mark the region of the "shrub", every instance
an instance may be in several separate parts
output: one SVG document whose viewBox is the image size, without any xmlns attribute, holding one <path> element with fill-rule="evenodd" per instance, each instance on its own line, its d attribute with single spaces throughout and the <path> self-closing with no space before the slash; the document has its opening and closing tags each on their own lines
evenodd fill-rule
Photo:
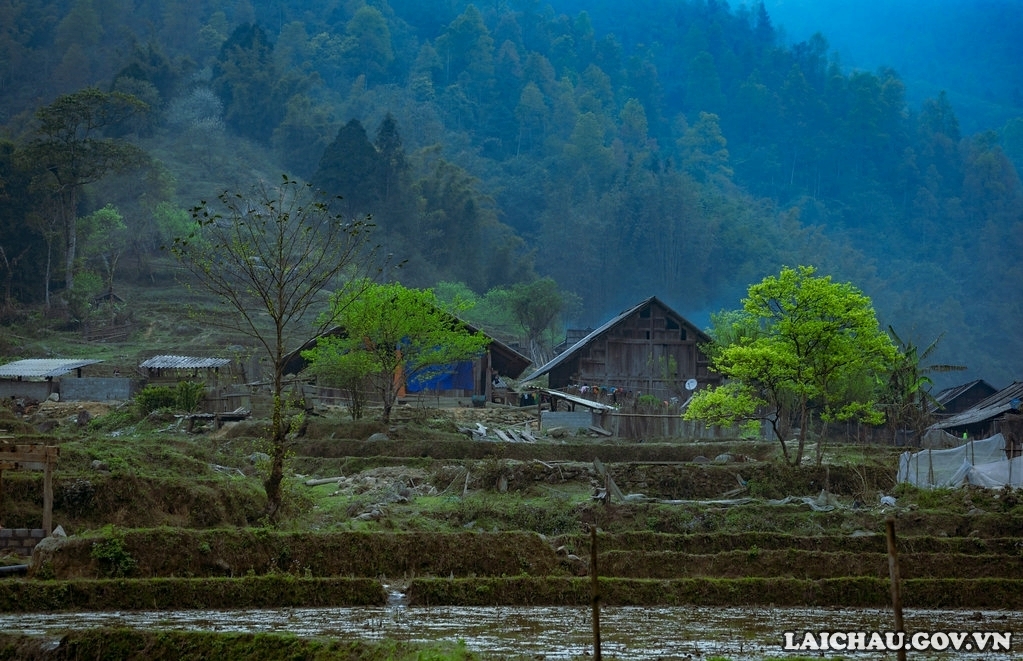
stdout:
<svg viewBox="0 0 1023 661">
<path fill-rule="evenodd" d="M 165 409 L 171 409 L 191 413 L 198 409 L 205 396 L 205 386 L 202 382 L 180 381 L 175 388 L 150 384 L 141 390 L 135 397 L 135 401 L 141 416 L 145 416 L 154 411 Z"/>
<path fill-rule="evenodd" d="M 175 404 L 178 409 L 191 413 L 196 411 L 205 397 L 205 385 L 200 382 L 182 381 L 177 384 L 175 395 Z"/>
<path fill-rule="evenodd" d="M 154 411 L 171 408 L 175 407 L 176 399 L 176 391 L 168 386 L 158 386 L 150 384 L 137 393 L 135 397 L 135 403 L 139 409 L 140 415 L 145 416 Z"/>
</svg>

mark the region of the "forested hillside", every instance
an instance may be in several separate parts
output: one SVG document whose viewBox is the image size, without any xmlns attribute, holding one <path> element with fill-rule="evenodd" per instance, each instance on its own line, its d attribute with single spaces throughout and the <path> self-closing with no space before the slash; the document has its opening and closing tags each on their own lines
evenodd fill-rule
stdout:
<svg viewBox="0 0 1023 661">
<path fill-rule="evenodd" d="M 459 281 L 478 294 L 548 276 L 583 303 L 567 324 L 589 327 L 652 294 L 701 325 L 716 310 L 736 307 L 747 286 L 784 265 L 809 264 L 861 288 L 902 338 L 924 347 L 945 333 L 934 361 L 968 365 L 955 379 L 985 378 L 999 388 L 1023 376 L 1023 187 L 1001 145 L 1003 127 L 964 136 L 948 96 L 942 92 L 910 106 L 905 85 L 895 70 L 845 71 L 832 56 L 825 35 L 786 45 L 763 5 L 707 0 L 660 0 L 640 3 L 509 0 L 484 3 L 408 0 L 0 0 L 0 245 L 1 304 L 8 319 L 56 298 L 82 302 L 118 278 L 167 286 L 159 248 L 183 230 L 191 207 L 225 189 L 243 191 L 260 178 L 275 179 L 286 172 L 343 198 L 342 212 L 372 215 L 385 251 L 407 261 L 400 279 L 412 287 Z M 82 113 L 96 94 L 121 110 Z M 70 143 L 95 167 L 65 160 Z"/>
</svg>

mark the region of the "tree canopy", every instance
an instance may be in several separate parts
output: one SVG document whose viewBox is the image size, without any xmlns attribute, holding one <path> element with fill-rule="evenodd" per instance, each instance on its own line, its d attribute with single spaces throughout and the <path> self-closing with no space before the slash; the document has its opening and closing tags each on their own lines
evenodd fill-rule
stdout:
<svg viewBox="0 0 1023 661">
<path fill-rule="evenodd" d="M 432 290 L 407 288 L 397 283 L 383 284 L 365 284 L 353 291 L 337 292 L 331 299 L 330 309 L 325 317 L 337 321 L 339 332 L 321 336 L 315 347 L 302 353 L 311 362 L 310 371 L 343 388 L 354 380 L 363 380 L 379 395 L 383 405 L 383 417 L 386 422 L 398 396 L 413 380 L 425 380 L 455 369 L 460 362 L 473 359 L 482 354 L 490 340 L 481 332 L 470 332 L 463 323 L 440 306 Z"/>
<path fill-rule="evenodd" d="M 851 284 L 835 282 L 828 276 L 818 276 L 813 266 L 790 267 L 751 286 L 739 312 L 722 319 L 730 326 L 716 334 L 729 337 L 729 343 L 712 351 L 712 367 L 728 380 L 724 385 L 696 393 L 685 414 L 686 419 L 702 420 L 715 424 L 764 419 L 769 422 L 788 463 L 800 464 L 814 413 L 824 422 L 854 419 L 875 423 L 883 422 L 876 386 L 897 359 L 897 350 L 888 335 L 880 328 L 870 299 Z M 790 453 L 787 438 L 792 423 L 800 427 L 795 453 Z"/>
</svg>

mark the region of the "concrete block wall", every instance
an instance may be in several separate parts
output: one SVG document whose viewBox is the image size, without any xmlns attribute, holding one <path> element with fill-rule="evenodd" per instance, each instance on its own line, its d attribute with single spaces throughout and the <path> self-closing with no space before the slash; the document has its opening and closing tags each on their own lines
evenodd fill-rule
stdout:
<svg viewBox="0 0 1023 661">
<path fill-rule="evenodd" d="M 0 528 L 0 553 L 25 556 L 31 556 L 33 548 L 46 536 L 44 529 L 10 528 Z"/>
<path fill-rule="evenodd" d="M 61 378 L 60 383 L 60 401 L 125 401 L 131 398 L 138 389 L 131 379 L 123 377 L 84 377 L 82 378 Z"/>
</svg>

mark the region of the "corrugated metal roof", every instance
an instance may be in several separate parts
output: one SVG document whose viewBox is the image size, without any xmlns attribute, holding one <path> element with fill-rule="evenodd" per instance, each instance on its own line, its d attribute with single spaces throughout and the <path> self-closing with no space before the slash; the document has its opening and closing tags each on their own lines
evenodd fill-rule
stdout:
<svg viewBox="0 0 1023 661">
<path fill-rule="evenodd" d="M 1023 382 L 1018 381 L 983 400 L 973 407 L 967 410 L 932 425 L 930 429 L 946 429 L 960 427 L 985 421 L 996 417 L 1013 408 L 1013 400 L 1023 400 Z"/>
<path fill-rule="evenodd" d="M 564 399 L 573 403 L 590 409 L 602 411 L 614 411 L 615 407 L 578 396 L 563 391 L 545 388 L 530 387 L 529 392 L 543 392 L 556 397 Z"/>
<path fill-rule="evenodd" d="M 58 377 L 82 367 L 102 362 L 102 360 L 90 359 L 24 359 L 0 366 L 0 377 L 43 378 Z"/>
<path fill-rule="evenodd" d="M 592 341 L 648 305 L 657 303 L 692 327 L 687 320 L 661 301 L 655 297 L 650 297 L 621 313 L 594 330 L 566 350 L 525 378 L 520 383 L 525 384 L 542 376 L 569 359 L 584 348 Z M 711 338 L 697 328 L 701 341 L 709 342 Z"/>
<path fill-rule="evenodd" d="M 230 359 L 220 358 L 194 357 L 170 355 L 158 355 L 150 358 L 140 364 L 141 368 L 166 369 L 198 369 L 217 368 L 231 363 Z"/>
</svg>

